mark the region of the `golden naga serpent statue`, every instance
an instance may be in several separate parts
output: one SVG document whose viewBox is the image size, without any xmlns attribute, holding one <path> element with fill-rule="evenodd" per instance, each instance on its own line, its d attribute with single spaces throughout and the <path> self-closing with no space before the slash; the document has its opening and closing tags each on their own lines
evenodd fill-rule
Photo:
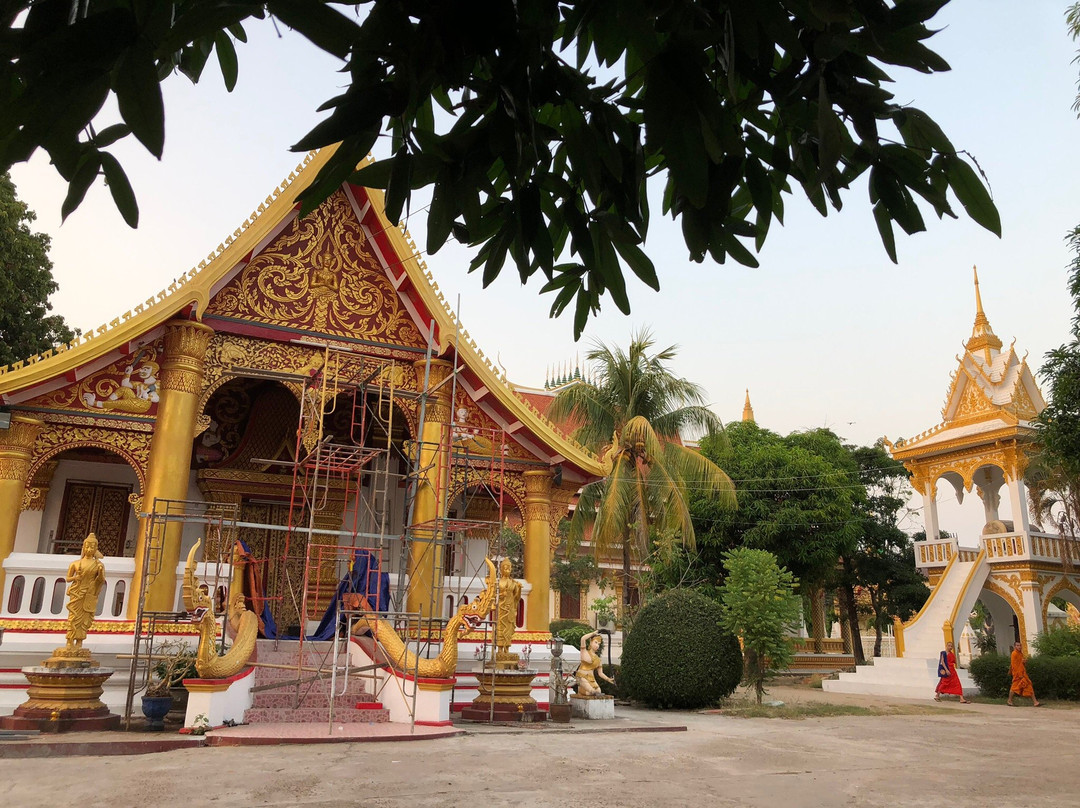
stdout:
<svg viewBox="0 0 1080 808">
<path fill-rule="evenodd" d="M 353 629 L 354 634 L 370 630 L 381 651 L 385 662 L 398 672 L 424 678 L 437 678 L 444 679 L 453 676 L 458 662 L 457 646 L 461 635 L 476 628 L 478 623 L 490 613 L 494 603 L 497 589 L 496 568 L 491 559 L 485 558 L 488 569 L 484 590 L 472 603 L 462 606 L 448 622 L 443 633 L 442 650 L 436 658 L 419 658 L 414 652 L 410 651 L 395 630 L 392 623 L 372 615 L 355 623 Z M 362 598 L 358 600 L 362 607 L 368 604 Z"/>
<path fill-rule="evenodd" d="M 228 611 L 228 623 L 234 634 L 233 645 L 226 654 L 219 656 L 217 652 L 217 626 L 211 596 L 201 588 L 201 583 L 195 576 L 195 553 L 202 542 L 200 538 L 189 552 L 183 579 L 183 601 L 185 609 L 193 614 L 199 628 L 199 638 L 195 666 L 200 677 L 210 679 L 227 678 L 236 674 L 246 665 L 255 649 L 258 632 L 258 620 L 255 613 L 245 608 L 243 595 L 237 583 L 239 579 L 233 575 L 234 584 Z"/>
</svg>

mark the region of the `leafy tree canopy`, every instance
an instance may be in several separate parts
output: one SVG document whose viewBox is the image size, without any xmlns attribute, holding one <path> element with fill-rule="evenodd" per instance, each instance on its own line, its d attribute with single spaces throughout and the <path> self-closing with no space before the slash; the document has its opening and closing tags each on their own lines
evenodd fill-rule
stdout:
<svg viewBox="0 0 1080 808">
<path fill-rule="evenodd" d="M 48 256 L 50 240 L 46 234 L 32 232 L 29 226 L 37 217 L 17 196 L 15 186 L 6 172 L 0 175 L 0 365 L 6 365 L 42 352 L 58 344 L 70 341 L 76 336 L 60 315 L 47 315 L 52 308 L 47 298 L 59 288 L 52 275 L 52 263 Z"/>
<path fill-rule="evenodd" d="M 478 248 L 472 265 L 489 285 L 511 259 L 522 282 L 540 272 L 555 316 L 571 307 L 577 336 L 606 293 L 627 313 L 626 270 L 656 290 L 660 280 L 643 247 L 650 220 L 647 179 L 660 174 L 664 182 L 662 212 L 680 220 L 689 257 L 754 265 L 773 221 L 783 221 L 784 197 L 798 189 L 822 215 L 839 208 L 855 180 L 866 175 L 873 215 L 886 251 L 896 261 L 895 224 L 908 234 L 926 229 L 920 201 L 941 218 L 958 202 L 977 223 L 1000 235 L 1000 217 L 977 171 L 926 112 L 894 101 L 888 70 L 945 71 L 949 65 L 924 43 L 933 33 L 926 25 L 948 0 L 760 0 L 753 2 L 682 0 L 495 0 L 449 3 L 444 0 L 371 0 L 358 6 L 338 0 L 92 0 L 19 0 L 4 7 L 0 88 L 0 171 L 44 148 L 70 188 L 62 213 L 73 211 L 101 174 L 127 223 L 136 226 L 139 212 L 132 187 L 109 146 L 133 134 L 155 157 L 163 154 L 165 109 L 159 83 L 176 71 L 196 82 L 213 55 L 230 90 L 239 75 L 235 41 L 245 41 L 244 22 L 270 16 L 343 61 L 344 89 L 319 108 L 329 113 L 293 148 L 300 151 L 341 143 L 304 198 L 309 211 L 345 179 L 386 190 L 387 216 L 396 221 L 417 189 L 431 187 L 426 249 L 435 253 L 451 237 Z M 391 157 L 355 171 L 379 137 L 389 135 Z M 113 98 L 120 121 L 103 121 L 102 109 Z"/>
<path fill-rule="evenodd" d="M 834 569 L 840 556 L 855 549 L 861 526 L 855 512 L 867 495 L 837 437 L 827 430 L 797 433 L 785 438 L 748 421 L 727 425 L 724 442 L 707 436 L 701 444 L 703 454 L 725 469 L 736 483 L 737 511 L 722 511 L 709 497 L 695 497 L 691 503 L 699 545 L 723 551 L 741 546 L 771 551 L 782 566 L 792 571 L 800 580 L 810 584 L 822 582 Z"/>
</svg>

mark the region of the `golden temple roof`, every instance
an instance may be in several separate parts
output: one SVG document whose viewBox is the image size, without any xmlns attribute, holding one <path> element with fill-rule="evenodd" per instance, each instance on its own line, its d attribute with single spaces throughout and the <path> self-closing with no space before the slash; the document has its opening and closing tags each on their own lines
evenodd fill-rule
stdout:
<svg viewBox="0 0 1080 808">
<path fill-rule="evenodd" d="M 334 152 L 335 146 L 307 154 L 293 172 L 206 258 L 167 287 L 108 322 L 53 350 L 0 368 L 0 403 L 15 404 L 50 387 L 62 384 L 128 354 L 157 335 L 169 319 L 185 313 L 201 319 L 218 287 L 237 267 L 259 252 L 282 222 L 298 213 L 298 196 Z M 490 395 L 509 416 L 542 440 L 554 455 L 597 477 L 602 472 L 595 455 L 561 432 L 530 402 L 523 399 L 460 324 L 406 229 L 385 219 L 382 191 L 364 189 L 382 230 L 391 245 L 415 293 L 435 323 L 439 354 L 453 348 L 477 378 L 482 396 Z M 416 323 L 426 334 L 428 323 Z M 394 285 L 404 288 L 401 277 Z"/>
</svg>

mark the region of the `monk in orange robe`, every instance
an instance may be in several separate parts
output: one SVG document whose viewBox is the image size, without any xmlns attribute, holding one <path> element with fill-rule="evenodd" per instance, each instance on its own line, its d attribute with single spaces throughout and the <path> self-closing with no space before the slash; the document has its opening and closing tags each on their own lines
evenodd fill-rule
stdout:
<svg viewBox="0 0 1080 808">
<path fill-rule="evenodd" d="M 1040 702 L 1036 698 L 1031 681 L 1027 673 L 1021 643 L 1016 642 L 1011 653 L 1010 673 L 1012 678 L 1012 682 L 1007 702 L 1008 706 L 1013 706 L 1013 699 L 1014 695 L 1031 698 L 1035 707 L 1040 706 Z"/>
</svg>

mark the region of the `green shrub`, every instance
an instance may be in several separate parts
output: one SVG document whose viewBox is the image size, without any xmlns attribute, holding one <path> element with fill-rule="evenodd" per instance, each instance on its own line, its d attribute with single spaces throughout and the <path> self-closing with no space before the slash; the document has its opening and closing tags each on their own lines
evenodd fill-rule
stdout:
<svg viewBox="0 0 1080 808">
<path fill-rule="evenodd" d="M 998 654 L 984 654 L 972 659 L 969 667 L 969 671 L 975 683 L 979 688 L 981 695 L 993 698 L 1002 698 L 1007 697 L 1011 682 L 1009 656 Z"/>
<path fill-rule="evenodd" d="M 1026 667 L 1037 697 L 1080 701 L 1080 656 L 1051 657 L 1039 655 L 1027 660 Z M 1010 657 L 1006 655 L 986 654 L 971 660 L 970 672 L 982 695 L 994 698 L 1007 698 L 1011 686 Z"/>
<path fill-rule="evenodd" d="M 742 657 L 737 640 L 719 626 L 721 611 L 718 603 L 692 590 L 674 589 L 659 595 L 638 612 L 623 648 L 619 684 L 623 696 L 652 706 L 663 708 L 693 709 L 712 705 L 734 692 L 742 677 Z"/>
<path fill-rule="evenodd" d="M 575 621 L 570 625 L 552 633 L 563 638 L 566 647 L 570 647 L 576 649 L 580 648 L 580 641 L 585 635 L 595 631 L 592 627 L 582 623 Z M 606 637 L 602 639 L 606 642 Z"/>
<path fill-rule="evenodd" d="M 597 676 L 596 680 L 602 692 L 615 698 L 620 699 L 624 698 L 621 685 L 621 666 L 604 664 L 603 669 L 604 673 L 615 680 L 615 686 Z"/>
<path fill-rule="evenodd" d="M 1059 625 L 1050 628 L 1035 637 L 1034 644 L 1035 653 L 1040 656 L 1049 657 L 1080 657 L 1080 626 Z"/>
<path fill-rule="evenodd" d="M 1049 657 L 1040 655 L 1027 660 L 1027 669 L 1037 697 L 1041 699 L 1046 698 L 1080 701 L 1080 656 Z"/>
<path fill-rule="evenodd" d="M 560 634 L 562 630 L 573 627 L 588 626 L 587 622 L 577 619 L 558 619 L 550 622 L 549 627 L 550 634 Z"/>
</svg>

